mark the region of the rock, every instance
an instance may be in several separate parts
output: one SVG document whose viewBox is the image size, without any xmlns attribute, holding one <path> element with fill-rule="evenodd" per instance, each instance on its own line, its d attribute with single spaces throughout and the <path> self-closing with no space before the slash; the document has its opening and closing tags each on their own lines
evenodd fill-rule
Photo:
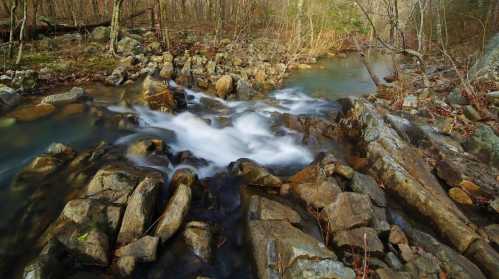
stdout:
<svg viewBox="0 0 499 279">
<path fill-rule="evenodd" d="M 364 151 L 369 162 L 377 162 L 371 166 L 371 172 L 376 174 L 385 187 L 386 191 L 390 191 L 397 195 L 406 204 L 434 223 L 434 227 L 454 245 L 461 252 L 466 251 L 470 244 L 479 238 L 478 234 L 472 228 L 464 215 L 455 205 L 442 188 L 440 184 L 430 171 L 430 168 L 416 151 L 398 136 L 397 132 L 388 126 L 372 104 L 360 99 L 352 99 L 351 121 L 357 121 L 361 142 L 365 147 Z"/>
<path fill-rule="evenodd" d="M 134 257 L 137 261 L 145 263 L 152 262 L 156 261 L 157 255 L 157 251 L 159 243 L 159 238 L 147 235 L 127 245 L 122 247 L 115 251 L 115 256 L 120 257 Z"/>
<path fill-rule="evenodd" d="M 383 253 L 384 247 L 382 243 L 378 238 L 376 230 L 366 227 L 361 227 L 356 229 L 341 231 L 334 234 L 334 241 L 337 246 L 342 248 L 348 250 L 346 247 L 354 248 L 362 251 L 366 250 L 373 253 Z M 367 243 L 367 246 L 364 244 Z"/>
<path fill-rule="evenodd" d="M 335 167 L 335 173 L 336 173 L 347 179 L 352 179 L 355 172 L 351 167 L 340 163 L 337 163 Z"/>
<path fill-rule="evenodd" d="M 402 264 L 399 258 L 392 252 L 388 252 L 385 257 L 385 262 L 392 268 L 396 270 L 398 270 L 402 269 Z"/>
<path fill-rule="evenodd" d="M 122 225 L 119 232 L 117 243 L 122 245 L 129 243 L 133 240 L 138 238 L 143 235 L 147 229 L 151 226 L 153 219 L 162 184 L 163 183 L 161 175 L 159 175 L 152 177 L 147 177 L 138 185 L 129 199 L 123 218 Z"/>
<path fill-rule="evenodd" d="M 117 274 L 121 277 L 128 278 L 132 277 L 137 265 L 137 259 L 134 257 L 130 256 L 126 256 L 118 259 L 116 263 L 116 267 L 115 267 Z"/>
<path fill-rule="evenodd" d="M 236 89 L 237 99 L 245 101 L 250 100 L 255 96 L 256 96 L 258 92 L 252 88 L 250 84 L 246 81 L 242 79 L 238 79 L 236 86 Z"/>
<path fill-rule="evenodd" d="M 409 262 L 413 260 L 416 255 L 415 254 L 411 247 L 407 244 L 401 243 L 403 244 L 399 244 L 398 247 L 400 251 L 402 259 L 404 259 L 404 261 Z"/>
<path fill-rule="evenodd" d="M 133 143 L 128 147 L 127 152 L 128 156 L 145 158 L 151 155 L 166 155 L 167 148 L 163 140 L 159 139 L 142 139 Z"/>
<path fill-rule="evenodd" d="M 43 98 L 41 102 L 43 104 L 50 104 L 56 106 L 58 106 L 76 102 L 80 100 L 85 96 L 85 92 L 83 88 L 75 87 L 68 92 L 59 94 L 57 94 L 48 96 Z"/>
<path fill-rule="evenodd" d="M 468 105 L 464 107 L 464 114 L 469 120 L 474 121 L 479 121 L 482 119 L 479 112 L 471 105 Z"/>
<path fill-rule="evenodd" d="M 248 230 L 250 242 L 252 246 L 252 253 L 256 266 L 258 277 L 262 279 L 275 278 L 280 278 L 279 274 L 283 274 L 283 278 L 355 278 L 354 272 L 336 260 L 335 254 L 326 248 L 323 244 L 284 221 L 270 221 L 254 220 L 248 222 Z"/>
<path fill-rule="evenodd" d="M 39 79 L 38 74 L 38 73 L 32 70 L 25 70 L 23 71 L 16 71 L 12 83 L 13 86 L 21 91 L 31 91 L 37 88 Z"/>
<path fill-rule="evenodd" d="M 132 170 L 125 167 L 117 166 L 106 166 L 97 172 L 87 187 L 87 196 L 92 199 L 96 199 L 119 204 L 125 204 L 128 200 L 129 195 L 131 194 L 137 184 L 139 179 L 136 175 L 132 173 Z"/>
<path fill-rule="evenodd" d="M 217 81 L 215 86 L 216 90 L 217 96 L 223 99 L 224 99 L 232 92 L 233 88 L 233 80 L 231 76 L 230 75 L 226 75 L 224 76 L 223 76 Z"/>
<path fill-rule="evenodd" d="M 485 227 L 484 230 L 487 234 L 490 241 L 495 244 L 496 247 L 499 247 L 499 224 L 493 224 Z"/>
<path fill-rule="evenodd" d="M 31 162 L 24 170 L 24 171 L 34 173 L 36 173 L 42 176 L 46 176 L 56 171 L 63 163 L 64 162 L 60 160 L 54 157 L 55 156 L 47 155 L 43 154 L 34 158 Z"/>
<path fill-rule="evenodd" d="M 62 119 L 85 112 L 85 111 L 87 107 L 85 104 L 77 103 L 73 104 L 69 104 L 63 107 L 61 111 L 56 116 L 56 118 L 61 119 Z"/>
<path fill-rule="evenodd" d="M 491 79 L 493 81 L 499 81 L 499 73 L 498 69 L 499 63 L 499 34 L 495 34 L 494 36 L 490 38 L 485 48 L 484 55 L 478 59 L 469 72 L 471 79 L 477 79 L 483 77 L 487 79 Z"/>
<path fill-rule="evenodd" d="M 73 155 L 74 153 L 73 149 L 70 147 L 61 143 L 52 143 L 47 149 L 47 153 L 51 154 L 52 155 L 66 154 L 67 155 Z"/>
<path fill-rule="evenodd" d="M 289 207 L 284 205 L 280 203 L 257 195 L 253 195 L 250 199 L 248 213 L 248 217 L 253 220 L 275 220 L 286 221 L 293 224 L 297 224 L 301 223 L 301 216 L 294 210 Z"/>
<path fill-rule="evenodd" d="M 23 279 L 41 279 L 62 278 L 66 270 L 63 262 L 68 256 L 63 245 L 59 242 L 55 240 L 50 240 L 47 244 L 43 249 L 39 256 L 25 267 L 23 273 Z"/>
<path fill-rule="evenodd" d="M 109 262 L 108 256 L 110 247 L 109 238 L 105 233 L 96 228 L 85 229 L 81 229 L 73 225 L 69 230 L 57 235 L 57 239 L 67 248 L 80 264 L 95 266 L 107 266 Z"/>
<path fill-rule="evenodd" d="M 475 263 L 485 274 L 488 278 L 492 278 L 496 279 L 499 278 L 499 255 L 488 243 L 483 240 L 477 240 L 472 244 L 466 252 L 465 255 Z"/>
<path fill-rule="evenodd" d="M 468 105 L 469 103 L 467 98 L 461 94 L 461 91 L 458 87 L 450 92 L 446 99 L 446 102 L 451 105 Z"/>
<path fill-rule="evenodd" d="M 118 52 L 124 54 L 138 54 L 143 53 L 144 50 L 142 44 L 137 40 L 133 38 L 129 37 L 125 37 L 119 41 L 118 44 Z"/>
<path fill-rule="evenodd" d="M 354 192 L 368 195 L 374 203 L 378 206 L 385 207 L 386 205 L 386 199 L 384 191 L 380 188 L 375 180 L 370 176 L 355 172 L 352 178 L 350 186 Z"/>
<path fill-rule="evenodd" d="M 440 266 L 436 263 L 437 259 L 433 256 L 424 252 L 423 255 L 418 255 L 413 258 L 410 262 L 406 264 L 404 269 L 411 274 L 413 278 L 439 278 L 441 271 Z"/>
<path fill-rule="evenodd" d="M 311 205 L 313 207 L 317 209 L 321 209 L 327 206 L 336 200 L 338 194 L 342 192 L 341 188 L 338 185 L 334 178 L 325 178 L 314 182 L 308 182 L 297 184 L 293 184 L 292 189 L 292 193 L 294 194 L 307 205 Z"/>
<path fill-rule="evenodd" d="M 121 215 L 122 211 L 121 207 L 110 205 L 96 200 L 86 199 L 74 199 L 76 200 L 69 201 L 64 208 L 61 214 L 62 216 L 76 224 L 83 225 L 91 224 L 100 228 L 101 228 L 113 236 L 117 232 L 119 223 L 121 219 Z"/>
<path fill-rule="evenodd" d="M 142 92 L 144 99 L 151 108 L 151 109 L 165 111 L 173 112 L 177 107 L 177 103 L 175 97 L 173 93 L 169 88 L 167 84 L 150 76 L 147 76 L 143 83 L 143 90 Z"/>
<path fill-rule="evenodd" d="M 321 219 L 328 224 L 331 232 L 336 232 L 362 226 L 368 226 L 372 221 L 374 217 L 374 213 L 371 202 L 368 196 L 366 195 L 344 192 L 346 193 L 340 193 L 335 201 L 323 209 L 321 213 Z"/>
<path fill-rule="evenodd" d="M 499 197 L 496 198 L 492 201 L 491 201 L 489 205 L 491 209 L 495 212 L 499 214 Z"/>
<path fill-rule="evenodd" d="M 164 79 L 172 79 L 174 74 L 174 66 L 172 62 L 167 62 L 165 63 L 164 63 L 160 71 L 160 77 Z"/>
<path fill-rule="evenodd" d="M 49 116 L 56 111 L 56 107 L 50 104 L 40 104 L 38 105 L 30 106 L 26 106 L 18 108 L 7 115 L 9 117 L 15 118 L 16 121 L 27 122 L 32 121 Z"/>
<path fill-rule="evenodd" d="M 499 91 L 493 91 L 495 92 L 491 92 L 487 93 L 487 99 L 490 103 L 495 105 L 499 105 Z"/>
<path fill-rule="evenodd" d="M 109 27 L 101 26 L 100 27 L 96 27 L 92 32 L 91 34 L 91 38 L 92 40 L 97 42 L 104 43 L 108 42 L 110 38 L 110 29 Z"/>
<path fill-rule="evenodd" d="M 128 76 L 127 66 L 121 65 L 116 68 L 113 71 L 106 79 L 105 82 L 109 85 L 113 86 L 117 86 L 121 85 L 127 80 Z"/>
<path fill-rule="evenodd" d="M 406 236 L 400 227 L 396 225 L 395 225 L 391 227 L 391 228 L 389 236 L 389 242 L 395 245 L 402 244 L 407 244 L 409 243 L 407 238 Z"/>
<path fill-rule="evenodd" d="M 8 87 L 0 84 L 0 114 L 8 111 L 12 109 L 19 104 L 21 100 L 21 96 L 17 93 L 16 93 L 14 89 Z"/>
<path fill-rule="evenodd" d="M 171 237 L 180 227 L 189 210 L 191 201 L 191 190 L 188 186 L 181 184 L 177 188 L 172 196 L 159 220 L 154 234 L 161 238 L 161 242 L 163 243 Z"/>
<path fill-rule="evenodd" d="M 247 159 L 240 159 L 235 162 L 232 162 L 228 167 L 231 174 L 235 176 L 239 176 L 243 178 L 245 182 L 251 185 L 266 187 L 280 187 L 282 183 L 281 179 L 275 176 L 263 167 L 251 160 Z"/>
<path fill-rule="evenodd" d="M 467 151 L 476 155 L 480 158 L 488 162 L 489 162 L 497 168 L 499 168 L 499 137 L 495 133 L 493 129 L 487 125 L 481 124 L 475 131 L 473 135 L 469 139 L 466 144 Z"/>
<path fill-rule="evenodd" d="M 380 279 L 408 279 L 412 278 L 410 274 L 406 272 L 397 272 L 387 268 L 378 268 L 380 269 L 376 269 L 376 274 L 379 278 Z"/>
<path fill-rule="evenodd" d="M 298 64 L 297 67 L 299 70 L 307 70 L 312 68 L 312 66 L 307 64 Z"/>
<path fill-rule="evenodd" d="M 208 224 L 202 222 L 192 221 L 187 224 L 183 235 L 185 243 L 189 246 L 193 253 L 203 260 L 205 262 L 209 263 L 212 255 L 212 234 L 210 228 Z"/>
<path fill-rule="evenodd" d="M 4 117 L 0 117 L 0 128 L 8 128 L 16 124 L 16 119 L 14 118 Z"/>
<path fill-rule="evenodd" d="M 473 205 L 473 201 L 466 192 L 464 192 L 461 188 L 455 187 L 453 188 L 451 188 L 448 193 L 451 198 L 456 202 L 460 204 L 467 205 Z"/>
<path fill-rule="evenodd" d="M 413 109 L 418 107 L 418 103 L 417 96 L 409 95 L 405 97 L 404 96 L 403 107 L 403 108 L 408 109 Z"/>
<path fill-rule="evenodd" d="M 188 186 L 189 188 L 193 188 L 196 184 L 198 181 L 197 175 L 196 174 L 192 169 L 188 168 L 184 168 L 180 169 L 177 169 L 172 177 L 170 186 L 171 185 L 172 189 L 176 189 L 178 186 L 182 184 Z"/>
</svg>

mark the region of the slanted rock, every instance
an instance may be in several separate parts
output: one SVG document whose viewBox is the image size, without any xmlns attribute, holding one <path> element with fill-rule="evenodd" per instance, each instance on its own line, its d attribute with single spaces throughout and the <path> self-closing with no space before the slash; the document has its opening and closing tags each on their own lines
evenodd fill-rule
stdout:
<svg viewBox="0 0 499 279">
<path fill-rule="evenodd" d="M 186 216 L 189 210 L 191 201 L 191 188 L 185 185 L 181 184 L 176 189 L 173 195 L 167 205 L 164 211 L 159 219 L 154 235 L 160 237 L 162 243 L 169 239 L 180 227 Z"/>
<path fill-rule="evenodd" d="M 140 262 L 152 262 L 156 260 L 157 256 L 157 251 L 159 243 L 159 238 L 151 236 L 145 236 L 127 245 L 122 247 L 115 251 L 115 256 L 120 257 L 132 257 L 136 259 Z"/>
<path fill-rule="evenodd" d="M 229 170 L 232 175 L 241 177 L 250 185 L 260 186 L 265 187 L 280 187 L 282 183 L 281 179 L 276 176 L 272 174 L 266 169 L 255 162 L 251 160 L 247 159 L 239 159 L 238 161 L 232 162 L 229 166 Z"/>
<path fill-rule="evenodd" d="M 329 250 L 320 242 L 284 221 L 271 221 L 253 220 L 248 222 L 248 230 L 250 242 L 252 246 L 252 253 L 257 269 L 258 278 L 264 279 L 273 278 L 306 278 L 310 276 L 314 278 L 355 278 L 355 273 L 336 260 L 335 254 Z"/>
<path fill-rule="evenodd" d="M 152 223 L 154 214 L 162 185 L 162 177 L 158 174 L 157 176 L 146 177 L 137 187 L 129 199 L 123 218 L 122 225 L 119 232 L 117 242 L 120 244 L 126 244 L 142 236 Z"/>
<path fill-rule="evenodd" d="M 86 199 L 75 199 L 67 203 L 62 212 L 63 217 L 75 223 L 75 224 L 84 225 L 92 224 L 103 229 L 110 234 L 113 235 L 117 232 L 119 223 L 121 218 L 122 208 L 96 200 Z"/>
<path fill-rule="evenodd" d="M 87 188 L 87 196 L 92 199 L 96 199 L 119 204 L 125 204 L 137 184 L 139 179 L 137 175 L 133 174 L 133 170 L 127 167 L 115 166 L 106 166 L 97 172 L 96 174 L 90 182 Z"/>
<path fill-rule="evenodd" d="M 286 221 L 293 224 L 299 224 L 301 221 L 301 216 L 294 210 L 289 207 L 284 205 L 280 203 L 257 195 L 253 195 L 250 199 L 248 212 L 248 216 L 250 219 L 261 220 L 277 220 Z"/>
<path fill-rule="evenodd" d="M 143 83 L 143 89 L 142 93 L 145 101 L 151 108 L 151 109 L 163 111 L 172 112 L 177 108 L 177 103 L 174 95 L 166 83 L 160 80 L 155 79 L 151 76 L 147 76 Z"/>
<path fill-rule="evenodd" d="M 321 219 L 328 224 L 331 232 L 336 232 L 362 226 L 369 226 L 373 220 L 374 216 L 374 211 L 368 195 L 346 192 L 344 193 L 340 193 L 335 201 L 323 209 L 321 213 Z"/>
<path fill-rule="evenodd" d="M 95 266 L 107 266 L 109 263 L 109 258 L 110 242 L 108 236 L 103 232 L 96 228 L 83 229 L 77 226 L 70 226 L 68 229 L 56 236 L 59 241 L 64 245 L 77 260 L 81 264 Z"/>
<path fill-rule="evenodd" d="M 189 246 L 193 253 L 203 260 L 205 262 L 210 262 L 212 255 L 212 234 L 209 225 L 205 223 L 196 221 L 192 221 L 187 224 L 183 235 L 185 243 Z"/>
<path fill-rule="evenodd" d="M 356 229 L 341 231 L 334 234 L 334 241 L 337 246 L 348 250 L 346 247 L 354 248 L 360 250 L 367 250 L 368 252 L 383 253 L 384 247 L 381 241 L 378 237 L 376 230 L 366 227 L 361 227 Z M 364 244 L 367 243 L 367 245 Z"/>
<path fill-rule="evenodd" d="M 308 182 L 297 184 L 293 184 L 291 189 L 294 194 L 307 205 L 310 205 L 317 209 L 321 209 L 327 206 L 336 200 L 337 196 L 342 192 L 341 188 L 338 185 L 334 178 L 324 178 L 318 180 L 314 182 Z"/>
<path fill-rule="evenodd" d="M 374 204 L 378 206 L 385 207 L 386 205 L 386 200 L 385 193 L 381 189 L 373 178 L 367 175 L 361 173 L 355 172 L 352 178 L 350 186 L 351 186 L 352 190 L 358 193 L 366 194 L 370 197 Z"/>
<path fill-rule="evenodd" d="M 69 92 L 58 94 L 48 96 L 43 98 L 41 102 L 43 104 L 50 104 L 56 106 L 64 105 L 67 104 L 79 101 L 80 100 L 85 96 L 85 91 L 83 88 L 77 87 L 73 87 Z"/>
</svg>

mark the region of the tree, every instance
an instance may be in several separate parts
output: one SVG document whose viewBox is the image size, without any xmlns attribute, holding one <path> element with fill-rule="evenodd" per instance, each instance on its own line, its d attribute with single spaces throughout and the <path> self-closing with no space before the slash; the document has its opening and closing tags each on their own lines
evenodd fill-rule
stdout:
<svg viewBox="0 0 499 279">
<path fill-rule="evenodd" d="M 160 27 L 160 36 L 164 47 L 165 45 L 167 49 L 170 49 L 169 33 L 167 24 L 168 18 L 168 0 L 159 0 L 159 13 L 160 21 L 159 19 Z"/>
<path fill-rule="evenodd" d="M 112 19 L 111 23 L 110 40 L 110 52 L 114 54 L 116 54 L 119 35 L 120 29 L 120 24 L 122 9 L 123 4 L 124 0 L 113 0 L 113 4 Z"/>
<path fill-rule="evenodd" d="M 10 25 L 9 44 L 9 58 L 12 58 L 13 56 L 14 33 L 15 29 L 16 23 L 15 13 L 17 8 L 18 2 L 18 0 L 14 0 L 11 2 L 10 13 Z"/>
<path fill-rule="evenodd" d="M 23 17 L 20 31 L 19 40 L 19 46 L 18 55 L 16 61 L 16 65 L 20 64 L 22 58 L 24 43 L 24 36 L 26 25 L 28 10 L 28 0 L 22 0 L 23 8 Z"/>
</svg>

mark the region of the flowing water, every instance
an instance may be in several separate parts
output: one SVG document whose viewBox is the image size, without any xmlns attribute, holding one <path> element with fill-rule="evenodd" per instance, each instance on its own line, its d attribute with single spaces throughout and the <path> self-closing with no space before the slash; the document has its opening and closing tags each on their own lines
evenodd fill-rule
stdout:
<svg viewBox="0 0 499 279">
<path fill-rule="evenodd" d="M 316 151 L 309 149 L 299 142 L 299 134 L 284 127 L 277 120 L 276 113 L 322 116 L 339 107 L 333 100 L 346 96 L 368 94 L 375 89 L 358 57 L 352 54 L 344 58 L 329 59 L 308 70 L 291 75 L 284 87 L 271 93 L 268 98 L 258 101 L 227 101 L 187 89 L 188 110 L 176 115 L 153 111 L 141 106 L 124 107 L 117 105 L 118 90 L 99 86 L 92 87 L 90 91 L 98 97 L 96 104 L 105 105 L 111 113 L 135 113 L 139 118 L 139 128 L 125 132 L 94 125 L 95 119 L 88 113 L 65 119 L 54 117 L 30 123 L 20 123 L 8 128 L 0 128 L 0 219 L 7 219 L 16 208 L 16 204 L 26 198 L 21 195 L 8 195 L 10 182 L 15 174 L 35 156 L 43 152 L 53 142 L 62 142 L 79 150 L 90 147 L 103 140 L 119 145 L 127 145 L 140 138 L 151 136 L 162 138 L 174 154 L 183 151 L 189 151 L 196 157 L 202 159 L 204 163 L 198 166 L 187 166 L 193 168 L 209 187 L 211 193 L 217 198 L 219 205 L 217 209 L 207 209 L 201 205 L 193 205 L 189 218 L 219 224 L 227 240 L 216 252 L 214 265 L 201 264 L 192 266 L 192 255 L 180 252 L 183 248 L 178 246 L 178 240 L 171 243 L 171 252 L 165 252 L 156 265 L 149 266 L 151 278 L 169 278 L 160 272 L 167 267 L 176 271 L 177 279 L 201 271 L 216 278 L 251 278 L 242 239 L 241 208 L 238 187 L 234 187 L 234 178 L 222 175 L 212 177 L 226 168 L 229 163 L 241 158 L 250 158 L 266 166 L 291 170 L 304 166 L 312 161 Z M 375 55 L 372 60 L 375 70 L 380 77 L 390 74 L 389 60 L 385 57 Z M 186 166 L 156 165 L 138 158 L 129 157 L 137 165 L 157 168 L 169 176 L 178 168 Z M 129 90 L 139 91 L 137 85 Z M 171 81 L 172 88 L 177 85 Z"/>
</svg>

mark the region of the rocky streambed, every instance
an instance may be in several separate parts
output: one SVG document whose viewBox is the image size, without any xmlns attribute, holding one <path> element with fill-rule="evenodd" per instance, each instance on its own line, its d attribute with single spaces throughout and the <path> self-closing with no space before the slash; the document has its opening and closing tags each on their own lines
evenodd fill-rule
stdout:
<svg viewBox="0 0 499 279">
<path fill-rule="evenodd" d="M 459 142 L 434 128 L 402 114 L 395 114 L 364 98 L 351 97 L 333 101 L 311 97 L 298 87 L 288 87 L 264 96 L 255 95 L 247 100 L 227 100 L 183 87 L 149 75 L 145 80 L 111 104 L 88 100 L 78 89 L 44 100 L 59 109 L 73 103 L 83 104 L 94 127 L 110 132 L 86 145 L 55 143 L 26 161 L 21 168 L 5 168 L 9 173 L 17 172 L 2 191 L 2 214 L 0 252 L 0 273 L 14 278 L 356 278 L 364 275 L 368 278 L 499 278 L 498 233 L 497 224 L 498 170 L 491 165 L 480 161 Z M 216 85 L 216 93 L 236 90 L 229 80 L 221 78 Z M 81 129 L 81 133 L 92 134 L 94 130 Z M 480 142 L 481 134 L 476 134 L 475 141 Z"/>
</svg>

